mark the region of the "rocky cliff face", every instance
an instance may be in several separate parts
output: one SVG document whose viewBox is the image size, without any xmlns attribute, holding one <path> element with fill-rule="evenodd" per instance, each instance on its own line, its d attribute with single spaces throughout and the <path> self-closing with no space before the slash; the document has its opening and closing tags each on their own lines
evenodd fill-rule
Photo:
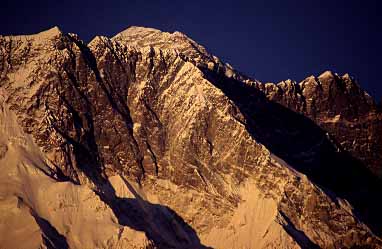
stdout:
<svg viewBox="0 0 382 249">
<path fill-rule="evenodd" d="M 362 90 L 352 77 L 347 74 L 340 76 L 328 71 L 317 77 L 312 76 L 297 84 L 289 80 L 278 84 L 265 84 L 264 91 L 268 98 L 308 117 L 325 130 L 333 137 L 338 145 L 339 149 L 346 150 L 353 156 L 362 162 L 372 172 L 379 177 L 382 177 L 382 166 L 381 161 L 382 149 L 381 120 L 382 118 L 381 113 L 374 101 L 366 92 Z"/>
<path fill-rule="evenodd" d="M 0 38 L 0 199 L 0 229 L 6 236 L 0 240 L 0 245 L 7 248 L 210 248 L 382 248 L 382 243 L 378 235 L 382 230 L 382 224 L 377 197 L 381 191 L 379 158 L 381 154 L 381 116 L 371 98 L 347 76 L 341 77 L 327 73 L 299 84 L 288 82 L 277 84 L 262 84 L 241 74 L 209 53 L 204 48 L 180 32 L 166 33 L 153 29 L 132 27 L 111 38 L 97 36 L 87 45 L 75 34 L 63 34 L 57 27 L 35 35 Z M 20 218 L 26 223 L 22 226 L 16 224 Z"/>
</svg>

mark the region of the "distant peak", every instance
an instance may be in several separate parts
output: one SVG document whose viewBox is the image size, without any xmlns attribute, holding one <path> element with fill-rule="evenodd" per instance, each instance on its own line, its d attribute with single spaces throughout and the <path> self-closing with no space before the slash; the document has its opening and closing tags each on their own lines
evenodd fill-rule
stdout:
<svg viewBox="0 0 382 249">
<path fill-rule="evenodd" d="M 138 26 L 131 26 L 129 27 L 121 32 L 120 31 L 117 35 L 113 36 L 116 37 L 128 35 L 144 34 L 147 33 L 162 33 L 162 31 L 158 29 L 146 27 Z"/>
<path fill-rule="evenodd" d="M 46 33 L 55 34 L 62 33 L 62 32 L 58 26 L 55 26 L 39 33 Z"/>
<path fill-rule="evenodd" d="M 131 26 L 114 36 L 113 38 L 124 37 L 139 37 L 144 38 L 151 35 L 160 36 L 174 39 L 178 38 L 194 42 L 194 41 L 185 34 L 181 32 L 177 31 L 171 32 L 164 31 L 154 28 L 139 26 Z"/>
<path fill-rule="evenodd" d="M 88 44 L 90 47 L 93 44 L 101 43 L 110 39 L 104 36 L 102 36 L 98 35 L 94 37 Z"/>
<path fill-rule="evenodd" d="M 162 50 L 166 50 L 168 49 L 178 51 L 176 52 L 181 53 L 197 63 L 201 62 L 202 63 L 206 62 L 206 61 L 214 63 L 214 59 L 212 55 L 201 45 L 197 43 L 190 38 L 185 34 L 178 31 L 172 33 L 168 32 L 164 32 L 154 28 L 140 27 L 136 26 L 132 26 L 114 36 L 112 39 L 113 40 L 136 47 L 142 48 L 147 47 L 154 47 Z M 227 66 L 228 70 L 233 70 L 228 67 Z"/>
<path fill-rule="evenodd" d="M 354 81 L 354 78 L 348 73 L 346 73 L 341 76 L 338 74 L 332 71 L 326 70 L 328 71 L 323 72 L 322 74 L 317 77 L 320 79 L 329 79 L 338 78 L 343 80 Z"/>
<path fill-rule="evenodd" d="M 319 78 L 333 78 L 335 74 L 332 72 L 332 71 L 328 70 L 324 72 L 317 77 Z"/>
<path fill-rule="evenodd" d="M 343 79 L 347 79 L 352 80 L 353 77 L 352 76 L 351 77 L 349 73 L 345 73 L 342 77 Z"/>
<path fill-rule="evenodd" d="M 56 26 L 55 26 L 51 28 L 40 32 L 39 33 L 24 35 L 13 35 L 9 36 L 9 37 L 17 39 L 26 39 L 24 38 L 31 39 L 50 39 L 58 36 L 62 34 L 62 31 Z"/>
<path fill-rule="evenodd" d="M 145 31 L 153 31 L 162 32 L 161 30 L 149 27 L 139 26 L 130 26 L 125 30 L 130 30 Z"/>
<path fill-rule="evenodd" d="M 49 37 L 54 37 L 62 34 L 62 31 L 56 26 L 53 27 L 47 30 L 41 32 L 37 34 L 39 36 L 48 38 Z"/>
</svg>

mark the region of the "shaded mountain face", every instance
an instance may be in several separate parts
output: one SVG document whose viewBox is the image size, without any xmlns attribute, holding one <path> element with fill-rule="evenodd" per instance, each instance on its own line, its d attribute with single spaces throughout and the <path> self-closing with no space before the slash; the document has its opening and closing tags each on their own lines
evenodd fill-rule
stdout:
<svg viewBox="0 0 382 249">
<path fill-rule="evenodd" d="M 75 34 L 64 34 L 57 28 L 29 36 L 0 37 L 0 203 L 0 231 L 7 235 L 0 242 L 3 247 L 40 248 L 263 248 L 381 248 L 382 218 L 380 212 L 382 206 L 377 196 L 381 195 L 381 114 L 372 99 L 347 75 L 340 77 L 328 71 L 317 78 L 311 77 L 299 84 L 288 81 L 277 84 L 263 84 L 245 76 L 206 51 L 203 47 L 180 32 L 168 33 L 148 28 L 132 27 L 111 38 L 97 36 L 87 45 Z M 22 230 L 17 223 L 20 218 L 25 223 Z M 30 242 L 21 245 L 21 240 Z"/>
</svg>

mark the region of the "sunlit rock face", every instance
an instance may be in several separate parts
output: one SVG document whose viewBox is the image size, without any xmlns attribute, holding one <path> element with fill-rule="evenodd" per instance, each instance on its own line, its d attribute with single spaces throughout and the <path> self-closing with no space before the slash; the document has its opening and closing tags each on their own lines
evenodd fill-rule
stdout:
<svg viewBox="0 0 382 249">
<path fill-rule="evenodd" d="M 0 37 L 0 235 L 0 248 L 11 248 L 356 248 L 381 248 L 382 224 L 379 199 L 380 194 L 381 115 L 373 101 L 348 75 L 339 76 L 328 71 L 316 78 L 311 76 L 299 84 L 289 81 L 263 84 L 243 75 L 180 32 L 168 33 L 148 28 L 132 27 L 111 38 L 97 36 L 87 45 L 75 34 L 64 34 L 57 27 L 35 35 Z"/>
<path fill-rule="evenodd" d="M 336 142 L 338 147 L 348 152 L 354 157 L 359 160 L 374 174 L 381 178 L 382 176 L 382 166 L 381 162 L 382 150 L 382 118 L 381 113 L 371 96 L 361 89 L 355 80 L 347 74 L 340 76 L 330 71 L 326 71 L 318 77 L 310 76 L 298 84 L 289 80 L 275 84 L 269 83 L 265 85 L 265 92 L 268 98 L 308 117 L 331 135 Z"/>
</svg>

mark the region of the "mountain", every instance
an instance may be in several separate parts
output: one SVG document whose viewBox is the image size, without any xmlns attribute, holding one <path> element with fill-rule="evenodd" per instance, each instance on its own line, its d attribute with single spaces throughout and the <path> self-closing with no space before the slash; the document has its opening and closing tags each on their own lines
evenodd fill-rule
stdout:
<svg viewBox="0 0 382 249">
<path fill-rule="evenodd" d="M 0 36 L 0 235 L 0 247 L 9 248 L 382 248 L 382 224 L 380 196 L 381 192 L 381 112 L 370 96 L 348 75 L 341 77 L 328 71 L 317 78 L 311 77 L 298 84 L 289 80 L 278 84 L 264 84 L 246 76 L 207 52 L 205 48 L 180 32 L 168 33 L 149 28 L 131 27 L 112 38 L 97 36 L 86 45 L 76 34 L 65 34 L 56 27 L 33 36 Z"/>
<path fill-rule="evenodd" d="M 362 162 L 372 172 L 379 177 L 382 178 L 382 169 L 381 162 L 382 152 L 381 113 L 371 96 L 361 89 L 355 80 L 348 74 L 340 76 L 327 70 L 318 77 L 310 76 L 298 84 L 289 80 L 276 84 L 265 84 L 264 92 L 270 100 L 277 102 L 294 111 L 304 115 L 312 120 L 323 129 L 333 136 L 337 143 L 338 147 L 349 152 L 353 156 Z"/>
</svg>

